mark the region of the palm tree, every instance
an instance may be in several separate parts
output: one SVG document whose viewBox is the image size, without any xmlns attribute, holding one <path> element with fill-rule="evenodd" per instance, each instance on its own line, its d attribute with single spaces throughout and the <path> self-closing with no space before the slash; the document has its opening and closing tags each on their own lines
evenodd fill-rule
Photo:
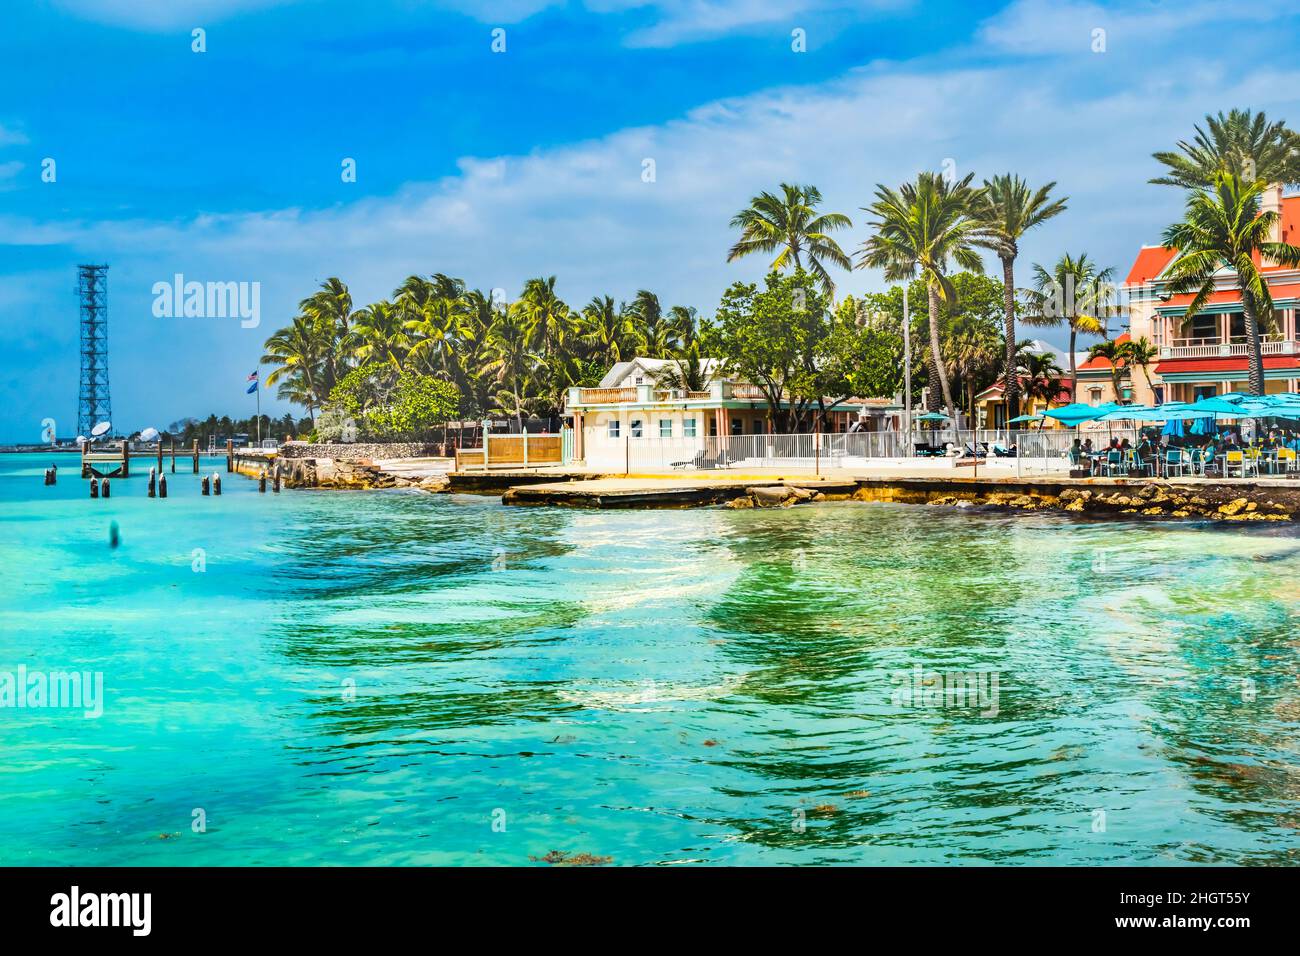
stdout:
<svg viewBox="0 0 1300 956">
<path fill-rule="evenodd" d="M 677 305 L 670 308 L 668 321 L 671 329 L 673 338 L 678 348 L 687 347 L 697 339 L 698 328 L 697 313 L 696 308 Z"/>
<path fill-rule="evenodd" d="M 672 363 L 664 367 L 656 377 L 656 385 L 660 388 L 693 392 L 703 392 L 709 388 L 709 377 L 700 354 L 699 341 L 693 341 L 680 352 L 676 356 Z"/>
<path fill-rule="evenodd" d="M 643 289 L 638 291 L 632 303 L 627 309 L 627 315 L 634 333 L 639 354 L 655 358 L 668 357 L 672 349 L 673 330 L 664 315 L 658 296 L 648 290 Z"/>
<path fill-rule="evenodd" d="M 1004 392 L 1009 420 L 1019 415 L 1019 385 L 1016 373 L 1015 297 L 1014 266 L 1019 251 L 1018 243 L 1027 231 L 1062 213 L 1066 207 L 1066 199 L 1050 199 L 1049 194 L 1056 185 L 1053 181 L 1033 191 L 1021 177 L 1011 174 L 1003 174 L 986 181 L 977 197 L 975 214 L 979 222 L 981 235 L 977 243 L 995 252 L 1003 267 L 1005 339 Z"/>
<path fill-rule="evenodd" d="M 355 354 L 360 363 L 381 362 L 400 370 L 409 344 L 405 326 L 406 316 L 403 308 L 386 300 L 382 300 L 354 312 Z"/>
<path fill-rule="evenodd" d="M 1027 398 L 1041 400 L 1046 406 L 1058 399 L 1063 387 L 1062 377 L 1064 373 L 1052 353 L 1036 353 L 1025 351 L 1020 354 L 1020 370 L 1024 380 L 1024 391 Z"/>
<path fill-rule="evenodd" d="M 331 344 L 322 357 L 318 383 L 326 395 L 347 371 L 355 342 L 353 331 L 352 297 L 346 284 L 336 277 L 331 277 L 321 284 L 320 290 L 298 304 L 300 312 L 320 325 L 322 335 L 328 336 Z"/>
<path fill-rule="evenodd" d="M 523 431 L 523 416 L 529 405 L 527 400 L 529 389 L 525 387 L 531 369 L 536 363 L 536 356 L 529 352 L 530 327 L 527 306 L 517 303 L 515 307 L 507 311 L 492 329 L 489 344 L 492 358 L 483 366 L 483 372 L 497 388 L 498 402 L 505 396 L 510 400 L 505 405 L 505 410 L 516 417 L 519 428 Z"/>
<path fill-rule="evenodd" d="M 1110 364 L 1110 374 L 1116 402 L 1122 401 L 1122 379 L 1127 363 L 1127 351 L 1125 347 L 1126 343 L 1121 343 L 1114 340 L 1106 340 L 1089 347 L 1089 359 L 1100 358 L 1106 359 Z"/>
<path fill-rule="evenodd" d="M 554 354 L 564 345 L 572 324 L 569 306 L 560 299 L 555 291 L 556 276 L 540 277 L 526 281 L 520 300 L 524 310 L 524 318 L 530 338 L 530 347 L 546 355 Z"/>
<path fill-rule="evenodd" d="M 1154 396 L 1154 386 L 1150 373 L 1150 366 L 1159 356 L 1159 350 L 1147 337 L 1143 336 L 1135 340 L 1131 340 L 1123 344 L 1123 351 L 1126 363 L 1131 368 L 1140 368 L 1148 386 Z"/>
<path fill-rule="evenodd" d="M 1267 184 L 1262 180 L 1245 181 L 1234 173 L 1218 172 L 1210 188 L 1193 190 L 1187 201 L 1184 220 L 1165 229 L 1163 243 L 1180 251 L 1168 269 L 1169 289 L 1176 294 L 1196 291 L 1185 313 L 1188 320 L 1201 309 L 1214 289 L 1215 274 L 1225 267 L 1235 273 L 1241 294 L 1249 351 L 1249 387 L 1256 396 L 1264 394 L 1264 374 L 1260 332 L 1261 321 L 1271 324 L 1274 317 L 1273 300 L 1258 262 L 1266 258 L 1285 268 L 1300 267 L 1300 246 L 1268 240 L 1280 217 L 1276 211 L 1261 212 L 1261 195 Z"/>
<path fill-rule="evenodd" d="M 323 385 L 322 367 L 325 354 L 334 344 L 327 328 L 312 318 L 301 314 L 294 317 L 290 325 L 275 332 L 266 341 L 260 363 L 279 366 L 269 373 L 264 382 L 267 387 L 278 386 L 277 397 L 304 405 L 310 417 L 315 418 L 315 410 L 326 401 L 329 390 Z"/>
<path fill-rule="evenodd" d="M 583 332 L 582 339 L 608 367 L 627 358 L 629 339 L 627 314 L 624 310 L 615 308 L 614 300 L 608 296 L 595 296 L 584 309 L 582 315 Z"/>
<path fill-rule="evenodd" d="M 1081 333 L 1088 335 L 1106 335 L 1107 327 L 1103 313 L 1108 304 L 1113 268 L 1098 270 L 1085 251 L 1076 257 L 1064 253 L 1049 271 L 1037 263 L 1033 265 L 1034 289 L 1027 291 L 1027 310 L 1022 320 L 1030 326 L 1058 326 L 1065 323 L 1069 329 L 1069 373 L 1072 389 L 1078 382 L 1076 354 L 1077 336 Z"/>
<path fill-rule="evenodd" d="M 1217 174 L 1225 172 L 1251 181 L 1260 180 L 1266 183 L 1300 183 L 1300 135 L 1286 127 L 1283 121 L 1269 122 L 1263 112 L 1253 113 L 1249 110 L 1233 109 L 1226 115 L 1206 116 L 1207 131 L 1196 125 L 1192 142 L 1179 141 L 1177 151 L 1157 151 L 1152 157 L 1169 168 L 1165 174 L 1152 179 L 1151 183 L 1177 186 L 1190 189 L 1212 188 Z"/>
<path fill-rule="evenodd" d="M 834 284 L 823 264 L 823 260 L 848 270 L 852 268 L 851 260 L 827 233 L 853 225 L 848 217 L 839 213 L 816 214 L 816 207 L 823 199 L 817 187 L 781 183 L 783 196 L 779 197 L 765 191 L 751 199 L 750 205 L 732 218 L 730 226 L 741 229 L 741 237 L 728 251 L 728 263 L 757 251 L 765 254 L 780 251 L 770 266 L 770 270 L 781 270 L 791 263 L 796 271 L 805 268 L 804 257 L 808 268 L 827 295 L 833 294 Z"/>
<path fill-rule="evenodd" d="M 930 330 L 930 353 L 927 360 L 929 386 L 927 403 L 930 411 L 937 411 L 940 393 L 952 417 L 956 412 L 940 346 L 939 314 L 941 298 L 950 305 L 956 302 L 956 293 L 946 275 L 950 261 L 971 272 L 982 273 L 983 264 L 972 246 L 979 234 L 977 223 L 970 217 L 975 193 L 971 186 L 972 174 L 951 184 L 938 173 L 922 172 L 915 183 L 907 183 L 895 190 L 878 184 L 875 203 L 863 209 L 876 217 L 872 225 L 877 232 L 860 249 L 860 267 L 881 268 L 888 281 L 909 281 L 918 271 L 926 281 Z"/>
</svg>

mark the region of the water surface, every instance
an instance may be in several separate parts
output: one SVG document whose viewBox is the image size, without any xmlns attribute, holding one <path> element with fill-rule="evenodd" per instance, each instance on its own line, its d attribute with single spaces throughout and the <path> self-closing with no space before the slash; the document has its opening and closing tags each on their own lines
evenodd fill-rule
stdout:
<svg viewBox="0 0 1300 956">
<path fill-rule="evenodd" d="M 1297 750 L 1300 540 L 1289 527 L 1241 528 L 1179 523 L 1089 523 L 1043 514 L 1016 516 L 853 502 L 771 511 L 597 512 L 503 508 L 496 499 L 406 492 L 256 494 L 254 482 L 227 475 L 222 498 L 201 498 L 194 475 L 175 474 L 167 501 L 146 499 L 143 478 L 115 481 L 112 499 L 92 503 L 70 457 L 55 489 L 40 485 L 45 458 L 0 455 L 0 669 L 102 671 L 104 715 L 91 720 L 74 710 L 0 708 L 0 862 L 15 864 L 524 864 L 553 850 L 611 857 L 614 864 L 1300 863 Z M 915 669 L 998 676 L 997 708 L 905 706 L 898 675 Z"/>
</svg>

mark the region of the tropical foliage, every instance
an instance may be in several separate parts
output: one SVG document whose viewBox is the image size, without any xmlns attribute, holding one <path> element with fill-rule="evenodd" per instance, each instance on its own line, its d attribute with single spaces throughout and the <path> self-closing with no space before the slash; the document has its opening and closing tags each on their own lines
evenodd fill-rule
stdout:
<svg viewBox="0 0 1300 956">
<path fill-rule="evenodd" d="M 1273 300 L 1259 262 L 1264 258 L 1287 268 L 1300 267 L 1300 246 L 1269 240 L 1279 218 L 1277 211 L 1261 211 L 1261 196 L 1267 184 L 1261 179 L 1248 180 L 1230 172 L 1217 172 L 1209 188 L 1193 190 L 1188 197 L 1183 221 L 1167 227 L 1163 240 L 1166 246 L 1178 248 L 1179 254 L 1167 271 L 1172 293 L 1193 293 L 1184 315 L 1189 319 L 1202 309 L 1214 290 L 1216 273 L 1225 268 L 1235 273 L 1237 285 L 1241 292 L 1249 359 L 1249 389 L 1256 395 L 1264 394 L 1264 375 L 1261 339 L 1262 327 L 1271 327 L 1275 321 Z"/>
<path fill-rule="evenodd" d="M 778 253 L 769 268 L 778 271 L 791 266 L 796 270 L 806 269 L 812 273 L 827 296 L 833 294 L 834 284 L 824 263 L 830 263 L 846 270 L 851 269 L 851 260 L 828 233 L 851 226 L 851 219 L 840 213 L 817 214 L 816 207 L 823 199 L 817 187 L 781 183 L 781 197 L 765 191 L 754 197 L 748 206 L 733 217 L 731 227 L 741 229 L 741 237 L 730 249 L 726 260 L 732 261 L 753 253 Z"/>
<path fill-rule="evenodd" d="M 264 382 L 280 396 L 314 412 L 330 406 L 369 428 L 384 427 L 386 435 L 416 430 L 415 410 L 441 409 L 450 394 L 454 405 L 445 418 L 477 420 L 485 416 L 510 416 L 521 426 L 525 418 L 556 416 L 571 385 L 595 385 L 612 363 L 636 356 L 672 358 L 695 343 L 700 329 L 695 310 L 684 306 L 662 307 L 655 293 L 641 289 L 630 303 L 616 303 L 611 296 L 596 296 L 582 309 L 573 309 L 557 295 L 555 277 L 529 279 L 516 301 L 467 287 L 463 280 L 438 274 L 408 277 L 389 298 L 354 310 L 347 284 L 330 277 L 315 294 L 303 300 L 289 325 L 268 337 L 262 362 L 274 366 Z M 434 378 L 452 390 L 434 389 L 423 379 Z"/>
</svg>

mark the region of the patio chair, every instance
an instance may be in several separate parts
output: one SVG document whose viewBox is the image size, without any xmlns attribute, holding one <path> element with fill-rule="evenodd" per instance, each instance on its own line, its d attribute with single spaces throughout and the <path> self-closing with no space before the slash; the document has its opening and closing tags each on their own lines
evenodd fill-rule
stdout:
<svg viewBox="0 0 1300 956">
<path fill-rule="evenodd" d="M 1165 476 L 1168 477 L 1172 476 L 1175 470 L 1181 475 L 1187 468 L 1187 464 L 1180 449 L 1167 449 L 1163 458 Z"/>
<path fill-rule="evenodd" d="M 1297 461 L 1297 454 L 1295 450 L 1283 447 L 1277 449 L 1276 456 L 1276 462 L 1279 473 L 1286 474 L 1296 471 L 1298 466 Z"/>
<path fill-rule="evenodd" d="M 1257 460 L 1250 457 L 1240 450 L 1225 452 L 1224 471 L 1225 477 L 1230 477 L 1234 469 L 1237 470 L 1239 476 L 1245 478 L 1249 473 L 1258 476 L 1258 465 Z"/>
<path fill-rule="evenodd" d="M 1110 449 L 1107 453 L 1104 466 L 1108 477 L 1112 477 L 1118 474 L 1124 474 L 1125 471 L 1123 457 L 1123 453 L 1118 449 Z"/>
</svg>

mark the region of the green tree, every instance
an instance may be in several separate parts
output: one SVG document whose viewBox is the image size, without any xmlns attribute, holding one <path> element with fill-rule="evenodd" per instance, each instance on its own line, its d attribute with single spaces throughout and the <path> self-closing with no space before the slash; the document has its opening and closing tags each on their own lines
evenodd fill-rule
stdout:
<svg viewBox="0 0 1300 956">
<path fill-rule="evenodd" d="M 878 184 L 875 202 L 864 210 L 876 217 L 872 223 L 875 234 L 864 243 L 860 253 L 860 266 L 882 269 L 888 281 L 909 280 L 919 273 L 925 281 L 929 315 L 930 352 L 927 360 L 928 400 L 930 411 L 938 411 L 940 396 L 952 417 L 957 413 L 945 369 L 940 340 L 940 303 L 955 301 L 956 295 L 947 274 L 951 262 L 971 272 L 982 273 L 983 264 L 972 246 L 979 236 L 978 223 L 971 217 L 976 194 L 971 186 L 972 174 L 952 183 L 937 173 L 922 172 L 915 183 L 907 183 L 895 190 Z"/>
<path fill-rule="evenodd" d="M 1110 307 L 1113 270 L 1109 268 L 1099 270 L 1084 252 L 1075 257 L 1064 253 L 1049 271 L 1037 263 L 1033 265 L 1034 287 L 1026 294 L 1027 308 L 1023 320 L 1028 325 L 1051 327 L 1066 324 L 1069 329 L 1069 372 L 1071 382 L 1077 385 L 1076 343 L 1078 334 L 1105 335 L 1107 331 L 1106 314 Z"/>
<path fill-rule="evenodd" d="M 1169 289 L 1176 294 L 1194 292 L 1185 314 L 1189 320 L 1204 306 L 1214 288 L 1216 273 L 1225 267 L 1234 272 L 1241 292 L 1249 351 L 1249 387 L 1256 396 L 1264 394 L 1264 373 L 1261 340 L 1261 323 L 1273 324 L 1274 307 L 1269 287 L 1258 263 L 1265 258 L 1285 268 L 1300 267 L 1300 247 L 1268 239 L 1280 219 L 1276 211 L 1261 212 L 1261 195 L 1266 186 L 1263 180 L 1246 181 L 1234 174 L 1218 172 L 1210 188 L 1193 190 L 1188 197 L 1183 221 L 1169 226 L 1164 233 L 1163 243 L 1180 251 L 1168 269 Z"/>
<path fill-rule="evenodd" d="M 460 396 L 452 383 L 433 376 L 406 371 L 401 373 L 385 404 L 369 411 L 365 418 L 365 431 L 374 437 L 387 440 L 427 440 L 433 437 L 435 429 L 453 419 L 457 413 Z"/>
<path fill-rule="evenodd" d="M 1019 415 L 1019 385 L 1016 373 L 1015 355 L 1017 342 L 1015 325 L 1016 295 L 1014 268 L 1019 251 L 1019 242 L 1029 230 L 1058 215 L 1066 209 L 1066 200 L 1049 198 L 1055 181 L 1033 190 L 1021 177 L 1007 173 L 984 181 L 984 188 L 976 195 L 974 216 L 978 219 L 980 236 L 976 242 L 996 253 L 1002 265 L 1004 290 L 1005 360 L 1003 367 L 1004 395 L 1009 419 Z"/>
<path fill-rule="evenodd" d="M 850 218 L 840 213 L 817 214 L 816 208 L 823 198 L 815 186 L 781 183 L 781 197 L 765 191 L 752 198 L 749 206 L 732 217 L 730 225 L 741 230 L 741 237 L 728 251 L 727 262 L 733 261 L 753 253 L 778 253 L 769 268 L 777 272 L 791 265 L 797 271 L 806 268 L 813 274 L 828 297 L 833 294 L 834 284 L 823 262 L 831 263 L 847 270 L 852 268 L 851 261 L 829 233 L 852 225 Z"/>
<path fill-rule="evenodd" d="M 768 273 L 763 291 L 756 284 L 734 283 L 723 295 L 704 347 L 721 359 L 731 374 L 759 389 L 768 405 L 768 418 L 775 431 L 792 431 L 791 425 L 800 421 L 810 402 L 815 399 L 817 358 L 830 328 L 825 299 L 813 277 L 799 268 L 792 274 Z M 790 410 L 782 407 L 783 399 L 791 405 Z"/>
<path fill-rule="evenodd" d="M 1248 109 L 1233 109 L 1226 115 L 1206 116 L 1206 130 L 1194 125 L 1195 134 L 1191 141 L 1178 141 L 1177 151 L 1157 151 L 1152 157 L 1167 167 L 1167 172 L 1149 181 L 1155 184 L 1171 185 L 1189 189 L 1212 189 L 1219 174 L 1226 173 L 1250 182 L 1277 183 L 1300 183 L 1300 135 L 1287 127 L 1283 121 L 1269 122 L 1264 112 L 1254 113 Z"/>
</svg>

